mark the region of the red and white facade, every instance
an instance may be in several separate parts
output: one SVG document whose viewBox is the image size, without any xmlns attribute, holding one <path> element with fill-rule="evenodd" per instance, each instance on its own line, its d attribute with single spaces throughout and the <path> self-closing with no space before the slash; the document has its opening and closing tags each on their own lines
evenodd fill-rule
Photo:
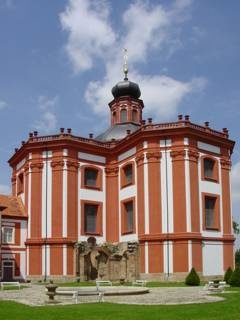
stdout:
<svg viewBox="0 0 240 320">
<path fill-rule="evenodd" d="M 21 200 L 17 197 L 0 195 L 0 207 L 3 206 L 3 208 L 1 211 L 0 221 L 1 231 L 0 254 L 0 278 L 4 280 L 11 280 L 9 279 L 21 280 L 25 279 L 26 275 L 26 250 L 25 243 L 27 235 L 27 217 L 24 210 Z"/>
<path fill-rule="evenodd" d="M 166 276 L 179 278 L 186 275 L 193 266 L 203 276 L 222 275 L 229 266 L 233 267 L 233 247 L 234 239 L 232 229 L 230 174 L 231 163 L 230 158 L 235 143 L 228 139 L 228 133 L 226 129 L 221 132 L 211 129 L 207 123 L 203 126 L 191 123 L 188 116 L 180 116 L 176 122 L 169 123 L 153 124 L 150 118 L 146 124 L 142 119 L 143 101 L 130 95 L 117 97 L 109 104 L 111 113 L 111 126 L 119 129 L 129 124 L 137 126 L 133 133 L 129 128 L 122 139 L 111 138 L 101 141 L 92 137 L 88 139 L 73 135 L 70 129 L 51 136 L 38 136 L 37 132 L 31 133 L 27 142 L 23 142 L 21 148 L 15 152 L 9 162 L 13 170 L 12 179 L 12 196 L 20 197 L 23 203 L 27 221 L 3 217 L 2 224 L 18 224 L 21 235 L 15 247 L 2 247 L 3 257 L 7 257 L 9 248 L 13 258 L 20 260 L 21 275 L 25 278 L 40 278 L 51 277 L 70 278 L 76 276 L 74 244 L 93 235 L 98 243 L 133 241 L 138 241 L 140 250 L 139 264 L 141 277 L 146 278 L 162 279 Z M 21 252 L 24 247 L 27 252 Z"/>
</svg>

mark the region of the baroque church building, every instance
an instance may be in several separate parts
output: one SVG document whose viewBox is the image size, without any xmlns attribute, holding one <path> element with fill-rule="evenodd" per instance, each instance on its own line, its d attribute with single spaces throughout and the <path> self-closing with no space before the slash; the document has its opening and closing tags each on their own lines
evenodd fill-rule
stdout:
<svg viewBox="0 0 240 320">
<path fill-rule="evenodd" d="M 228 138 L 228 131 L 225 127 L 221 132 L 212 129 L 206 121 L 203 126 L 192 123 L 188 115 L 179 115 L 175 122 L 154 124 L 151 118 L 146 121 L 142 119 L 144 103 L 140 98 L 141 94 L 138 84 L 129 81 L 125 71 L 125 79 L 116 84 L 112 89 L 113 99 L 109 104 L 110 112 L 110 128 L 95 138 L 91 133 L 88 138 L 74 135 L 70 129 L 61 128 L 58 134 L 39 137 L 38 132 L 30 133 L 27 141 L 22 141 L 21 147 L 17 149 L 9 161 L 12 171 L 12 196 L 0 196 L 1 224 L 1 278 L 6 279 L 69 279 L 92 280 L 99 278 L 112 280 L 155 279 L 183 279 L 193 266 L 203 277 L 223 275 L 226 269 L 233 266 L 233 250 L 234 240 L 232 225 L 230 175 L 231 163 L 230 159 L 235 143 Z"/>
</svg>

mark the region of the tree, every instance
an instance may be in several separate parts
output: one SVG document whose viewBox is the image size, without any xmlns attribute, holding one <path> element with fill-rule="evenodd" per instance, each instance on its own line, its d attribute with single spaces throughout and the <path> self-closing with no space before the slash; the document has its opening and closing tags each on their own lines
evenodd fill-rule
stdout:
<svg viewBox="0 0 240 320">
<path fill-rule="evenodd" d="M 190 272 L 187 277 L 186 276 L 185 283 L 186 285 L 195 286 L 199 286 L 200 284 L 200 279 L 197 273 L 193 267 Z"/>
<path fill-rule="evenodd" d="M 235 253 L 235 265 L 240 267 L 240 249 L 237 249 Z"/>
<path fill-rule="evenodd" d="M 240 230 L 239 223 L 238 223 L 235 221 L 233 221 L 233 230 L 235 234 L 240 234 Z"/>
<path fill-rule="evenodd" d="M 232 274 L 230 279 L 229 282 L 231 286 L 236 287 L 240 287 L 240 267 L 236 267 Z"/>
<path fill-rule="evenodd" d="M 224 282 L 225 280 L 228 285 L 229 283 L 229 281 L 232 275 L 233 271 L 231 267 L 229 267 L 226 271 L 224 277 Z"/>
</svg>

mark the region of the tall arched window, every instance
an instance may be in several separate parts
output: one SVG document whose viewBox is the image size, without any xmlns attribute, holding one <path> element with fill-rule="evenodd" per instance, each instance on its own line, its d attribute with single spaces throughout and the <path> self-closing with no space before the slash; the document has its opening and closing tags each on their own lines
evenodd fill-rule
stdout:
<svg viewBox="0 0 240 320">
<path fill-rule="evenodd" d="M 132 113 L 132 121 L 134 122 L 138 122 L 138 112 L 135 110 L 133 110 Z"/>
<path fill-rule="evenodd" d="M 120 121 L 123 122 L 127 122 L 127 110 L 126 109 L 122 109 L 120 113 Z"/>
<path fill-rule="evenodd" d="M 116 112 L 114 111 L 112 115 L 113 117 L 113 122 L 115 125 L 116 121 Z"/>
</svg>

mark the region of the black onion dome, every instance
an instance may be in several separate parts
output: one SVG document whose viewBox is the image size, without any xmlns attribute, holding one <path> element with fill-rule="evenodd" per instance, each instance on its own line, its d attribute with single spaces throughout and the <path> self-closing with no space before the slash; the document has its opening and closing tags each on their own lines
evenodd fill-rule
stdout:
<svg viewBox="0 0 240 320">
<path fill-rule="evenodd" d="M 138 84 L 135 83 L 127 80 L 128 79 L 124 79 L 124 81 L 121 81 L 116 84 L 112 89 L 112 93 L 115 99 L 116 98 L 123 96 L 130 96 L 136 99 L 140 98 L 141 92 L 138 85 Z"/>
</svg>

